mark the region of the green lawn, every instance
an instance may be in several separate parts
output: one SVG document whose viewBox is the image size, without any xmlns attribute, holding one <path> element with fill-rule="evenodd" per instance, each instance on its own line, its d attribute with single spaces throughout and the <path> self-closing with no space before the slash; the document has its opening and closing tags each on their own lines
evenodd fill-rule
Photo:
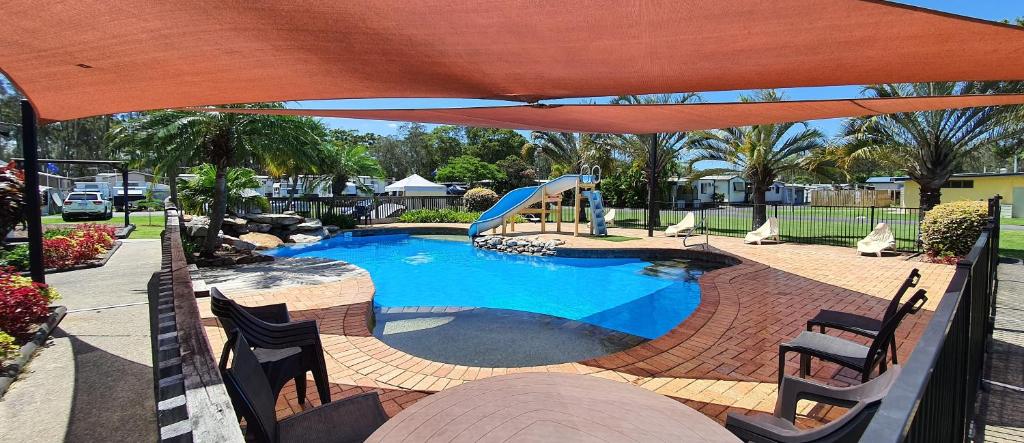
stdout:
<svg viewBox="0 0 1024 443">
<path fill-rule="evenodd" d="M 139 239 L 159 239 L 160 235 L 164 228 L 164 216 L 161 214 L 148 215 L 143 213 L 130 216 L 130 222 L 136 225 L 136 229 L 131 233 L 130 238 Z M 42 218 L 44 224 L 69 224 L 90 223 L 107 224 L 120 227 L 124 225 L 123 215 L 119 215 L 110 220 L 75 221 L 71 222 L 67 222 L 63 221 L 60 215 L 50 215 Z"/>
<path fill-rule="evenodd" d="M 1014 225 L 1024 225 L 1024 218 L 1001 218 L 1000 221 L 1001 224 Z"/>
<path fill-rule="evenodd" d="M 1001 230 L 999 242 L 1000 244 L 1000 255 L 1010 257 L 1024 259 L 1024 231 Z M 1008 219 L 1003 219 L 1004 221 Z"/>
</svg>

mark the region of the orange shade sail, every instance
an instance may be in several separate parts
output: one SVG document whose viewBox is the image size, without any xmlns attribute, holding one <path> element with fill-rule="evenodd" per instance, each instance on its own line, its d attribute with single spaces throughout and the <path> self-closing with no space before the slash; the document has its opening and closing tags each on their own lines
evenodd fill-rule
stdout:
<svg viewBox="0 0 1024 443">
<path fill-rule="evenodd" d="M 875 0 L 494 0 L 255 1 L 243 0 L 127 0 L 114 3 L 104 0 L 47 1 L 9 0 L 3 4 L 3 24 L 0 28 L 0 68 L 32 102 L 43 122 L 130 111 L 229 103 L 338 98 L 413 97 L 500 98 L 523 101 L 563 97 L 927 81 L 1024 79 L 1024 32 L 1019 28 Z"/>
<path fill-rule="evenodd" d="M 381 110 L 293 109 L 191 108 L 198 111 L 329 117 L 413 122 L 530 130 L 599 133 L 640 134 L 711 129 L 774 123 L 947 109 L 1024 104 L 1024 94 L 975 95 L 768 102 L 626 105 L 534 105 L 468 108 Z"/>
</svg>

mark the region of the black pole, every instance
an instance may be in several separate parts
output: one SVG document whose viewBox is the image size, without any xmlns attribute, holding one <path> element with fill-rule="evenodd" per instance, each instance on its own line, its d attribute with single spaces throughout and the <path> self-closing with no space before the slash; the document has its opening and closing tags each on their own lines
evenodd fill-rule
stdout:
<svg viewBox="0 0 1024 443">
<path fill-rule="evenodd" d="M 122 174 L 123 202 L 124 218 L 124 225 L 126 229 L 129 225 L 130 221 L 129 220 L 128 192 L 128 179 L 129 175 L 127 167 L 125 167 L 121 170 Z"/>
<path fill-rule="evenodd" d="M 43 259 L 43 238 L 39 190 L 38 133 L 37 135 L 38 123 L 35 111 L 28 100 L 21 100 L 22 118 L 22 143 L 24 160 L 23 164 L 25 180 L 24 211 L 28 229 L 30 268 L 31 277 L 34 282 L 45 283 L 45 269 Z"/>
<path fill-rule="evenodd" d="M 657 167 L 657 134 L 650 134 L 650 141 L 648 164 L 648 224 L 647 222 L 648 237 L 653 237 L 654 224 L 656 211 L 657 211 L 655 199 L 655 194 L 657 183 L 656 171 Z"/>
</svg>

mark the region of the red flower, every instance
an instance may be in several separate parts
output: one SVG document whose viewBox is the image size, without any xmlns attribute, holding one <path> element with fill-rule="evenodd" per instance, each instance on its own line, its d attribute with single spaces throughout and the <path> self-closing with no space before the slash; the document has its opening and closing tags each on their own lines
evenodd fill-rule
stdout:
<svg viewBox="0 0 1024 443">
<path fill-rule="evenodd" d="M 15 281 L 16 276 L 7 269 L 0 272 L 0 330 L 18 338 L 27 338 L 31 333 L 32 326 L 43 322 L 49 314 L 48 309 L 49 302 L 42 291 L 48 287 L 43 284 L 35 284 L 25 285 Z"/>
</svg>

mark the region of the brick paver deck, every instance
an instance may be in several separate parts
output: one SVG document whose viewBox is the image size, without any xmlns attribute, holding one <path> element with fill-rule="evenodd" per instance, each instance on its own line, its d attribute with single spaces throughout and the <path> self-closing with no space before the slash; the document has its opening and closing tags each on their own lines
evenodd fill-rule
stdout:
<svg viewBox="0 0 1024 443">
<path fill-rule="evenodd" d="M 900 356 L 906 359 L 954 272 L 953 266 L 908 261 L 903 257 L 859 257 L 853 249 L 801 244 L 745 245 L 737 238 L 711 237 L 711 249 L 740 258 L 740 264 L 706 273 L 701 279 L 702 303 L 689 318 L 662 337 L 625 351 L 586 361 L 525 368 L 490 368 L 461 366 L 425 360 L 390 347 L 374 337 L 366 324 L 372 307 L 373 284 L 368 273 L 351 273 L 342 280 L 323 284 L 294 285 L 252 290 L 232 290 L 229 296 L 246 306 L 286 302 L 294 318 L 319 320 L 334 398 L 371 390 L 381 391 L 384 408 L 392 415 L 425 395 L 470 381 L 506 373 L 525 372 L 557 372 L 587 374 L 636 385 L 681 401 L 721 422 L 727 412 L 771 411 L 775 403 L 779 343 L 803 330 L 805 322 L 820 309 L 832 309 L 880 316 L 892 294 L 913 267 L 922 270 L 921 288 L 928 289 L 930 300 L 920 314 L 906 319 L 898 334 Z M 681 239 L 654 237 L 619 243 L 561 234 L 568 248 L 681 248 Z M 837 385 L 854 381 L 853 374 L 815 360 L 812 368 L 814 377 Z M 224 336 L 208 308 L 208 302 L 200 301 L 213 349 L 220 349 Z M 277 407 L 282 416 L 301 410 L 294 389 L 288 386 Z M 809 403 L 801 411 L 819 419 L 828 414 Z M 640 237 L 643 231 L 612 229 L 613 234 Z M 794 374 L 799 366 L 793 353 L 786 372 Z M 312 395 L 308 403 L 318 404 Z"/>
</svg>

